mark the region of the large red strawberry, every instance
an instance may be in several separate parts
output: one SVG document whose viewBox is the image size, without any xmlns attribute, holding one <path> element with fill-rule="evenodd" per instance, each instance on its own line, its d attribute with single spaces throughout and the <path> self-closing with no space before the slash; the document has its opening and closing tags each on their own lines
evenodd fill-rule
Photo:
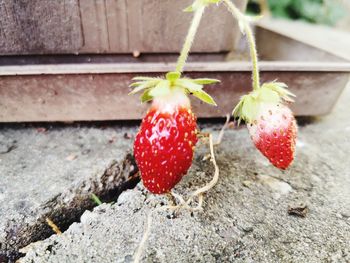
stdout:
<svg viewBox="0 0 350 263">
<path fill-rule="evenodd" d="M 134 143 L 134 153 L 136 161 L 140 171 L 144 186 L 151 192 L 155 194 L 161 194 L 169 192 L 182 178 L 186 174 L 192 163 L 195 145 L 197 141 L 196 118 L 191 110 L 190 101 L 187 96 L 189 92 L 206 102 L 212 104 L 216 104 L 209 95 L 202 90 L 203 84 L 213 83 L 217 80 L 201 79 L 181 79 L 179 73 L 168 73 L 167 79 L 151 78 L 136 78 L 137 82 L 132 86 L 136 86 L 134 92 L 141 90 L 145 90 L 142 97 L 142 101 L 153 99 L 152 105 L 146 116 L 143 118 L 141 126 Z"/>
<path fill-rule="evenodd" d="M 233 112 L 235 116 L 246 121 L 249 132 L 254 143 L 257 148 L 275 167 L 282 169 L 288 168 L 294 158 L 297 130 L 297 125 L 292 112 L 283 102 L 290 101 L 289 96 L 294 95 L 286 90 L 286 84 L 275 82 L 265 84 L 260 88 L 243 97 Z"/>
</svg>

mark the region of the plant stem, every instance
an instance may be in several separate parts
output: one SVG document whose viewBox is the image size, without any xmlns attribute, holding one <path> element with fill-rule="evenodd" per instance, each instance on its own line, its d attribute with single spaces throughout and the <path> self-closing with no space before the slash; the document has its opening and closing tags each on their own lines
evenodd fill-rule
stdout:
<svg viewBox="0 0 350 263">
<path fill-rule="evenodd" d="M 242 14 L 240 10 L 230 1 L 232 0 L 223 0 L 226 5 L 228 9 L 232 14 L 238 21 L 240 23 L 243 25 L 243 28 L 246 34 L 249 46 L 251 59 L 252 60 L 253 70 L 253 90 L 258 90 L 260 87 L 260 79 L 258 63 L 258 58 L 257 54 L 255 38 L 248 20 L 247 19 L 244 14 Z"/>
<path fill-rule="evenodd" d="M 180 55 L 178 59 L 176 67 L 176 71 L 182 73 L 184 67 L 190 50 L 192 45 L 198 28 L 205 9 L 205 6 L 200 6 L 195 12 L 187 35 Z"/>
</svg>

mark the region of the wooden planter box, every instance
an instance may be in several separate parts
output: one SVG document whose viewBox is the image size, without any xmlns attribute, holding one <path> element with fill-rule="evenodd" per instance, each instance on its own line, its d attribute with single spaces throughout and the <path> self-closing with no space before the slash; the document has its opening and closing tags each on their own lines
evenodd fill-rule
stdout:
<svg viewBox="0 0 350 263">
<path fill-rule="evenodd" d="M 162 63 L 111 63 L 109 64 L 70 64 L 26 66 L 7 66 L 1 68 L 0 87 L 0 122 L 42 121 L 112 120 L 127 119 L 139 119 L 144 115 L 148 104 L 141 105 L 138 96 L 127 96 L 130 90 L 128 86 L 135 75 L 158 76 L 173 69 L 174 64 Z M 298 96 L 293 108 L 297 115 L 322 115 L 328 113 L 332 108 L 348 80 L 350 69 L 350 65 L 346 63 L 329 63 L 325 64 L 292 62 L 261 62 L 262 81 L 270 81 L 276 79 L 288 83 L 292 92 Z M 186 75 L 193 77 L 199 77 L 203 76 L 221 79 L 221 83 L 207 88 L 208 92 L 212 94 L 220 107 L 215 107 L 204 105 L 196 99 L 192 99 L 195 112 L 201 117 L 220 117 L 231 112 L 239 97 L 249 91 L 251 78 L 250 63 L 244 62 L 192 62 L 186 68 Z"/>
<path fill-rule="evenodd" d="M 131 55 L 76 56 L 0 57 L 0 107 L 0 122 L 47 121 L 75 121 L 141 119 L 149 105 L 141 105 L 138 96 L 128 96 L 131 80 L 135 75 L 158 76 L 174 69 L 176 56 L 171 54 L 147 54 L 134 59 Z M 323 115 L 329 113 L 349 79 L 350 65 L 345 54 L 335 54 L 321 47 L 316 47 L 308 43 L 271 29 L 268 24 L 262 24 L 257 29 L 257 36 L 259 51 L 263 60 L 260 64 L 262 81 L 271 81 L 277 79 L 288 84 L 290 88 L 297 96 L 296 103 L 291 106 L 298 116 Z M 213 95 L 219 106 L 215 107 L 203 104 L 197 100 L 192 99 L 194 110 L 199 117 L 221 117 L 230 112 L 241 96 L 251 90 L 251 66 L 249 61 L 228 61 L 229 55 L 225 53 L 197 54 L 191 57 L 190 62 L 186 67 L 185 74 L 191 77 L 207 77 L 221 79 L 221 84 L 209 86 L 206 90 Z M 304 60 L 300 60 L 300 54 L 307 54 Z M 243 49 L 243 57 L 247 57 Z M 279 50 L 284 50 L 284 52 L 275 52 Z M 302 34 L 302 30 L 297 31 Z"/>
<path fill-rule="evenodd" d="M 184 8 L 191 4 L 194 0 L 71 0 L 59 1 L 33 0 L 22 3 L 21 1 L 3 0 L 0 7 L 0 20 L 1 24 L 0 43 L 0 55 L 41 54 L 59 54 L 108 53 L 157 52 L 178 53 L 181 47 L 193 14 L 181 12 Z M 238 28 L 231 15 L 223 6 L 217 7 L 212 6 L 207 9 L 202 22 L 193 48 L 193 52 L 215 52 L 232 50 L 240 34 Z M 246 0 L 234 0 L 240 9 L 244 9 L 246 5 Z"/>
</svg>

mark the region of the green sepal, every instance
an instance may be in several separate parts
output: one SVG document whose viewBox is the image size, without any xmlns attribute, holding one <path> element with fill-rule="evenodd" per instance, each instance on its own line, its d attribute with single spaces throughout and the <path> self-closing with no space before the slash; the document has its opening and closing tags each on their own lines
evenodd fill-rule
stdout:
<svg viewBox="0 0 350 263">
<path fill-rule="evenodd" d="M 245 116 L 244 120 L 249 123 L 251 123 L 255 118 L 257 114 L 258 110 L 259 103 L 257 103 L 257 99 L 251 96 L 247 96 L 245 99 L 245 100 L 242 107 L 242 116 Z"/>
<path fill-rule="evenodd" d="M 141 102 L 146 102 L 151 100 L 155 97 L 164 96 L 170 93 L 172 89 L 180 89 L 186 94 L 191 94 L 198 98 L 204 102 L 216 106 L 214 99 L 207 93 L 203 89 L 203 85 L 207 84 L 211 84 L 221 82 L 216 79 L 203 78 L 195 79 L 185 78 L 181 78 L 181 72 L 168 72 L 165 77 L 165 79 L 160 78 L 142 77 L 136 77 L 132 79 L 136 81 L 129 86 L 135 88 L 128 94 L 134 94 L 140 91 L 144 91 L 141 97 Z"/>
<path fill-rule="evenodd" d="M 136 77 L 135 77 L 131 80 L 136 81 L 144 81 L 155 80 L 159 80 L 159 78 L 150 77 L 138 76 Z"/>
<path fill-rule="evenodd" d="M 251 92 L 251 94 L 245 95 L 241 97 L 240 101 L 234 109 L 232 113 L 233 116 L 238 119 L 238 125 L 240 124 L 241 120 L 243 120 L 248 123 L 252 122 L 254 119 L 257 113 L 259 104 L 258 105 L 257 100 Z"/>
<path fill-rule="evenodd" d="M 191 93 L 199 91 L 201 91 L 203 87 L 204 86 L 194 83 L 194 81 L 190 79 L 180 79 L 173 83 L 177 86 L 178 86 L 187 90 Z"/>
<path fill-rule="evenodd" d="M 211 84 L 220 83 L 220 80 L 216 79 L 204 78 L 199 78 L 197 79 L 193 79 L 192 81 L 197 84 L 202 85 Z"/>
<path fill-rule="evenodd" d="M 141 103 L 144 103 L 152 100 L 154 98 L 149 94 L 150 90 L 146 90 L 146 92 L 145 90 L 141 97 Z"/>
<path fill-rule="evenodd" d="M 233 115 L 235 119 L 238 119 L 238 126 L 239 126 L 242 119 L 242 109 L 244 102 L 243 96 L 235 107 L 232 112 L 232 116 Z"/>
<path fill-rule="evenodd" d="M 202 90 L 198 91 L 196 91 L 192 92 L 193 95 L 204 102 L 207 103 L 211 105 L 217 106 L 216 102 L 214 100 L 209 94 Z"/>
<path fill-rule="evenodd" d="M 128 87 L 134 87 L 134 88 L 129 94 L 129 95 L 134 94 L 142 90 L 150 88 L 153 86 L 157 85 L 161 80 L 159 79 L 157 80 L 153 80 L 138 82 L 133 83 Z"/>
<path fill-rule="evenodd" d="M 287 89 L 289 87 L 285 84 L 286 83 L 273 81 L 274 82 L 264 83 L 262 86 L 262 88 L 267 88 L 274 91 L 284 100 L 290 102 L 294 102 L 294 100 L 290 97 L 296 97 L 296 95 L 291 92 Z"/>
<path fill-rule="evenodd" d="M 264 86 L 262 86 L 259 91 L 260 92 L 254 93 L 253 93 L 252 97 L 254 94 L 258 100 L 268 103 L 277 103 L 279 102 L 281 98 L 279 94 L 273 90 Z"/>
<path fill-rule="evenodd" d="M 169 92 L 170 94 L 170 82 L 167 80 L 163 80 L 159 82 L 154 88 L 150 89 L 149 95 L 153 97 L 163 96 L 168 94 Z"/>
<path fill-rule="evenodd" d="M 253 122 L 256 117 L 258 113 L 259 106 L 263 103 L 273 103 L 275 104 L 293 101 L 291 97 L 295 97 L 294 94 L 287 90 L 287 85 L 281 82 L 272 81 L 274 82 L 265 83 L 258 89 L 253 91 L 246 95 L 242 96 L 239 102 L 234 109 L 232 113 L 233 116 L 238 119 L 238 125 L 242 119 L 243 120 L 248 123 Z"/>
<path fill-rule="evenodd" d="M 139 82 L 135 82 L 129 85 L 129 87 L 137 87 L 145 83 L 145 81 L 137 81 Z"/>
<path fill-rule="evenodd" d="M 208 83 L 214 83 L 218 82 L 218 80 L 210 79 L 195 79 L 181 78 L 183 79 L 178 79 L 174 84 L 182 88 L 189 93 L 193 95 L 204 102 L 209 104 L 212 105 L 217 106 L 216 102 L 214 100 L 209 94 L 202 90 L 203 89 L 203 85 L 197 83 L 205 82 Z"/>
</svg>

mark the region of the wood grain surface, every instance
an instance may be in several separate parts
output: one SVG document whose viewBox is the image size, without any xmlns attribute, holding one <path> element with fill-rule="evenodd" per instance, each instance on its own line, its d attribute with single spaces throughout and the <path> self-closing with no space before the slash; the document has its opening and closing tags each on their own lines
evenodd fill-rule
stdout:
<svg viewBox="0 0 350 263">
<path fill-rule="evenodd" d="M 111 53 L 154 52 L 179 52 L 191 21 L 193 13 L 181 12 L 184 8 L 193 2 L 192 0 L 63 0 L 56 1 L 52 0 L 1 0 L 0 5 L 0 55 L 20 54 L 56 54 L 69 53 L 73 54 L 90 53 Z M 207 10 L 202 22 L 192 52 L 215 52 L 232 50 L 240 35 L 236 22 L 223 6 L 210 6 Z M 235 0 L 238 7 L 244 9 L 246 4 L 246 0 Z"/>
</svg>

